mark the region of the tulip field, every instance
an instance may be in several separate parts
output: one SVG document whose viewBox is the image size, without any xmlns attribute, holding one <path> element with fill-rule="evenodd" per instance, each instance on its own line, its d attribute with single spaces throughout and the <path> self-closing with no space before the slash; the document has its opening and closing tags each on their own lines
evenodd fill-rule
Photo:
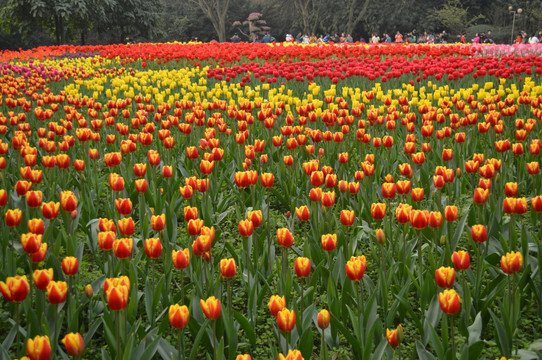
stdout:
<svg viewBox="0 0 542 360">
<path fill-rule="evenodd" d="M 0 52 L 0 359 L 212 359 L 313 359 L 539 359 L 542 354 L 542 179 L 540 167 L 542 140 L 542 45 L 473 45 L 343 44 L 337 45 L 172 43 L 95 46 L 61 46 Z"/>
</svg>

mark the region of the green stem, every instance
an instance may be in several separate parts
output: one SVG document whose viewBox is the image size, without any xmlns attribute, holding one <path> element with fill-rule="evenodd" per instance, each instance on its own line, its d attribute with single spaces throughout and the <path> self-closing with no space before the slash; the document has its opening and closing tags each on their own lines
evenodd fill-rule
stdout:
<svg viewBox="0 0 542 360">
<path fill-rule="evenodd" d="M 422 245 L 422 234 L 420 230 L 418 230 L 418 239 L 417 243 L 418 251 L 418 277 L 420 285 L 420 292 L 423 286 L 423 266 Z"/>
<path fill-rule="evenodd" d="M 183 344 L 184 346 L 183 335 L 184 329 L 179 329 L 178 336 L 178 358 L 179 360 L 183 360 L 184 358 L 184 353 Z"/>
<path fill-rule="evenodd" d="M 301 278 L 300 281 L 301 294 L 300 313 L 300 318 L 301 330 L 303 330 L 303 323 L 304 305 L 304 291 L 303 287 L 304 283 L 304 278 Z"/>
<path fill-rule="evenodd" d="M 454 329 L 454 318 L 453 314 L 450 318 L 451 330 L 450 337 L 451 335 L 452 351 L 452 359 L 455 360 L 456 358 L 455 338 Z"/>
<path fill-rule="evenodd" d="M 116 333 L 116 340 L 117 360 L 122 360 L 121 348 L 120 329 L 120 312 L 115 310 Z"/>
<path fill-rule="evenodd" d="M 272 269 L 271 254 L 270 256 L 271 250 L 271 229 L 270 208 L 270 203 L 269 196 L 266 196 L 267 210 L 267 255 L 268 259 L 269 273 L 273 272 L 272 271 Z"/>
<path fill-rule="evenodd" d="M 17 301 L 15 305 L 16 311 L 16 328 L 15 347 L 15 357 L 18 357 L 19 352 L 20 354 L 19 342 L 18 342 L 20 326 L 20 316 L 19 311 L 20 303 L 18 302 Z"/>
<path fill-rule="evenodd" d="M 515 219 L 513 214 L 510 214 L 509 233 L 509 251 L 513 251 L 515 248 L 514 229 L 514 225 Z"/>
<path fill-rule="evenodd" d="M 227 282 L 228 301 L 228 310 L 229 320 L 232 325 L 233 323 L 232 304 L 232 279 L 228 279 Z"/>
<path fill-rule="evenodd" d="M 327 345 L 325 341 L 324 333 L 324 329 L 322 329 L 321 338 L 322 353 L 322 357 L 320 357 L 324 360 L 327 360 L 327 355 L 326 353 L 327 349 Z"/>
<path fill-rule="evenodd" d="M 286 247 L 283 247 L 282 250 L 282 291 L 284 296 L 287 296 L 286 292 L 286 288 L 288 269 L 288 263 L 287 258 L 288 256 Z"/>
</svg>

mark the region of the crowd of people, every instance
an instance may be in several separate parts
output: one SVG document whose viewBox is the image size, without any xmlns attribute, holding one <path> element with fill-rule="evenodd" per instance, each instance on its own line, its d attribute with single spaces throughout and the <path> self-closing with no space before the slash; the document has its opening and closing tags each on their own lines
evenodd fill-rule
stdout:
<svg viewBox="0 0 542 360">
<path fill-rule="evenodd" d="M 437 34 L 425 32 L 419 35 L 415 29 L 404 34 L 398 31 L 393 36 L 387 33 L 380 34 L 376 33 L 372 33 L 370 38 L 366 39 L 363 37 L 356 41 L 363 43 L 413 43 L 445 44 L 450 42 L 449 35 L 445 30 Z M 341 33 L 341 35 L 336 34 L 330 35 L 330 33 L 317 35 L 313 33 L 310 35 L 299 32 L 295 37 L 291 34 L 286 34 L 285 42 L 289 42 L 302 44 L 333 43 L 351 43 L 356 42 L 350 34 Z M 476 33 L 472 39 L 468 39 L 466 33 L 459 34 L 453 42 L 480 44 L 484 43 L 495 44 L 491 30 L 486 31 L 488 32 Z M 514 42 L 519 43 L 526 43 L 533 44 L 542 42 L 542 30 L 530 37 L 522 30 Z M 255 40 L 255 42 L 269 43 L 277 41 L 267 32 L 263 37 Z M 243 40 L 236 34 L 230 40 L 233 42 L 239 42 Z"/>
</svg>

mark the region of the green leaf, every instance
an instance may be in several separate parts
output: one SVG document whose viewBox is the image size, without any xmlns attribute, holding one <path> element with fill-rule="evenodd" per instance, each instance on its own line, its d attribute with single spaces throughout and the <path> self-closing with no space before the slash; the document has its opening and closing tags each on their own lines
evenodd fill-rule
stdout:
<svg viewBox="0 0 542 360">
<path fill-rule="evenodd" d="M 483 325 L 480 311 L 476 316 L 476 317 L 472 325 L 468 327 L 468 331 L 469 335 L 468 342 L 469 346 L 480 340 Z"/>
<path fill-rule="evenodd" d="M 489 310 L 490 314 L 494 322 L 495 329 L 497 334 L 497 343 L 500 349 L 502 354 L 510 354 L 511 350 L 509 340 L 506 329 L 505 329 L 503 324 L 499 318 L 495 315 L 493 311 Z"/>
<path fill-rule="evenodd" d="M 149 344 L 146 344 L 144 353 L 139 357 L 136 357 L 136 359 L 141 360 L 151 360 L 154 356 L 158 349 L 160 342 L 161 338 L 160 336 L 156 336 L 154 340 Z"/>
<path fill-rule="evenodd" d="M 198 348 L 201 342 L 206 331 L 206 329 L 210 322 L 210 320 L 206 319 L 200 328 L 196 336 L 193 341 L 192 350 L 189 356 L 189 360 L 195 360 L 198 352 Z"/>
<path fill-rule="evenodd" d="M 333 313 L 330 313 L 331 317 L 331 319 L 332 327 L 336 327 L 343 335 L 346 339 L 348 343 L 352 346 L 352 349 L 358 358 L 361 358 L 362 354 L 361 346 L 358 340 L 352 334 Z"/>
<path fill-rule="evenodd" d="M 95 318 L 95 320 L 91 327 L 90 328 L 84 336 L 84 342 L 85 344 L 89 344 L 91 340 L 95 333 L 102 324 L 103 322 L 102 318 Z"/>
<path fill-rule="evenodd" d="M 419 360 L 436 360 L 436 358 L 430 353 L 426 350 L 423 344 L 419 341 L 417 341 L 416 344 L 416 350 Z"/>
<path fill-rule="evenodd" d="M 298 348 L 301 351 L 303 358 L 308 359 L 312 358 L 313 348 L 313 337 L 312 328 L 308 327 L 303 333 L 299 339 Z"/>
<path fill-rule="evenodd" d="M 247 319 L 240 313 L 234 310 L 233 313 L 234 317 L 245 332 L 246 335 L 251 345 L 254 347 L 256 346 L 256 339 L 257 341 L 256 333 L 254 329 Z"/>
</svg>

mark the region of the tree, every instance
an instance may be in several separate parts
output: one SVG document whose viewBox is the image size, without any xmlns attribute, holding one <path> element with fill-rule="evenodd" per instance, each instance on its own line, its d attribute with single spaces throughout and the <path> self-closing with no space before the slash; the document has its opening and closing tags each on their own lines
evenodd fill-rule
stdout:
<svg viewBox="0 0 542 360">
<path fill-rule="evenodd" d="M 440 20 L 441 24 L 452 33 L 459 34 L 465 31 L 465 29 L 474 24 L 480 19 L 484 18 L 484 15 L 479 15 L 469 18 L 470 16 L 468 8 L 464 8 L 459 0 L 448 0 L 448 2 L 440 9 L 434 11 L 433 16 L 439 20 Z"/>
<path fill-rule="evenodd" d="M 197 5 L 209 19 L 211 22 L 215 31 L 218 36 L 220 42 L 226 41 L 226 21 L 229 7 L 230 7 L 231 0 L 189 0 L 189 2 Z"/>
<path fill-rule="evenodd" d="M 348 3 L 348 10 L 347 21 L 345 29 L 347 34 L 352 34 L 354 30 L 357 25 L 366 15 L 368 7 L 372 0 L 363 0 L 360 8 L 358 10 L 357 8 L 358 0 L 348 0 L 347 5 Z M 355 14 L 357 9 L 357 15 Z"/>
<path fill-rule="evenodd" d="M 252 42 L 256 40 L 267 33 L 270 29 L 267 25 L 265 20 L 262 18 L 262 14 L 257 12 L 253 12 L 248 15 L 247 19 L 242 22 L 236 20 L 233 24 L 238 30 Z M 243 25 L 248 27 L 247 31 L 245 32 L 242 27 Z"/>
</svg>

